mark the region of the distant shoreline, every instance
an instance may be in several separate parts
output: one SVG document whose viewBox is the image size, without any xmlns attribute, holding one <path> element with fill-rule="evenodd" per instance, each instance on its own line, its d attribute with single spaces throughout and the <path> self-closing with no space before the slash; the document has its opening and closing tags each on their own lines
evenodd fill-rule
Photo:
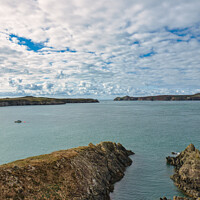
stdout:
<svg viewBox="0 0 200 200">
<path fill-rule="evenodd" d="M 24 96 L 26 97 L 8 98 L 1 98 L 0 101 L 0 107 L 11 106 L 17 106 L 34 105 L 57 105 L 69 103 L 98 103 L 100 102 L 96 99 L 89 99 L 91 98 L 86 99 L 82 98 L 68 99 L 52 98 L 42 97 Z"/>
<path fill-rule="evenodd" d="M 196 93 L 198 94 L 190 95 L 164 95 L 152 96 L 136 97 L 125 96 L 123 97 L 117 97 L 113 100 L 116 101 L 200 101 L 200 93 Z"/>
</svg>

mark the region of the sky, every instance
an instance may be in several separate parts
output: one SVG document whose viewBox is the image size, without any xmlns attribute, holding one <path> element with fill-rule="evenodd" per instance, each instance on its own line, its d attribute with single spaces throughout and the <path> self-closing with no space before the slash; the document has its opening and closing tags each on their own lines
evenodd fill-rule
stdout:
<svg viewBox="0 0 200 200">
<path fill-rule="evenodd" d="M 191 94 L 200 92 L 200 0 L 100 0 L 96 1 L 92 0 L 0 0 L 0 96 L 24 96 L 28 95 L 37 96 L 83 97 L 110 98 L 118 96 L 139 96 L 169 94 Z"/>
</svg>

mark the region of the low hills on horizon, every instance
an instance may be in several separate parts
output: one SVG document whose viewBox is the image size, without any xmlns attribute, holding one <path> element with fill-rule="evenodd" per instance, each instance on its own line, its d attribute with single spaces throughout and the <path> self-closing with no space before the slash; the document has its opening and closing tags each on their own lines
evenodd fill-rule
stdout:
<svg viewBox="0 0 200 200">
<path fill-rule="evenodd" d="M 68 98 L 56 98 L 38 97 L 30 96 L 26 96 L 24 97 L 6 98 L 0 98 L 0 107 L 7 106 L 15 106 L 32 105 L 56 105 L 70 103 L 96 103 L 100 102 L 96 99 L 86 98 L 72 98 L 74 99 Z"/>
<path fill-rule="evenodd" d="M 113 100 L 116 101 L 200 101 L 200 93 L 196 93 L 198 94 L 188 95 L 162 95 L 152 96 L 136 97 L 125 96 L 123 97 L 117 97 Z"/>
<path fill-rule="evenodd" d="M 99 103 L 99 99 L 87 98 L 57 98 L 41 97 L 27 96 L 23 96 L 25 97 L 4 98 L 0 98 L 0 107 L 9 106 L 15 106 L 34 105 L 56 105 L 70 103 Z M 153 96 L 133 97 L 127 96 L 121 97 L 117 97 L 113 100 L 116 101 L 200 101 L 200 93 L 195 93 L 197 94 L 189 95 L 161 95 Z"/>
</svg>

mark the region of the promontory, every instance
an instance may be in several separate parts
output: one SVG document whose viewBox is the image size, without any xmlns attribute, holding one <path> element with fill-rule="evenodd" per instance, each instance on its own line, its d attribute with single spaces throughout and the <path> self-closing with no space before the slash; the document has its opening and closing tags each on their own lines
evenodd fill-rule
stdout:
<svg viewBox="0 0 200 200">
<path fill-rule="evenodd" d="M 117 97 L 113 100 L 116 101 L 193 101 L 197 100 L 195 101 L 200 101 L 200 93 L 196 93 L 198 94 L 190 95 L 164 95 L 152 96 L 136 97 L 125 96 L 123 97 Z"/>
<path fill-rule="evenodd" d="M 7 106 L 16 106 L 33 105 L 56 105 L 70 103 L 96 103 L 100 102 L 96 99 L 84 98 L 67 99 L 53 98 L 42 97 L 24 96 L 26 97 L 8 98 L 1 98 L 0 101 L 0 107 Z"/>
<path fill-rule="evenodd" d="M 167 163 L 175 166 L 175 173 L 171 177 L 174 182 L 176 186 L 189 196 L 195 199 L 199 200 L 200 198 L 200 151 L 197 149 L 195 147 L 192 143 L 188 147 L 177 156 L 173 157 L 167 157 Z"/>
<path fill-rule="evenodd" d="M 133 154 L 133 152 L 125 149 L 121 144 L 110 142 L 102 142 L 94 146 L 91 142 L 88 146 L 58 151 L 48 154 L 28 158 L 16 161 L 6 164 L 0 166 L 0 199 L 21 200 L 66 200 L 110 200 L 109 194 L 114 188 L 114 183 L 123 178 L 125 169 L 132 164 L 132 160 L 128 157 Z"/>
</svg>

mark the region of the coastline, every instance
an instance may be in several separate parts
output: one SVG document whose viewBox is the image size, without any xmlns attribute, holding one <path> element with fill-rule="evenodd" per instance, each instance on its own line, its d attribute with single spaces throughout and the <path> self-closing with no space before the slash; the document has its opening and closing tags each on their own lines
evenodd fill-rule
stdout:
<svg viewBox="0 0 200 200">
<path fill-rule="evenodd" d="M 115 102 L 103 105 L 104 101 L 102 104 L 87 105 L 79 104 L 69 104 L 65 106 L 38 106 L 34 107 L 30 106 L 26 107 L 6 107 L 2 109 L 2 116 L 4 116 L 2 123 L 2 132 L 6 135 L 2 139 L 2 154 L 2 160 L 9 159 L 3 163 L 22 158 L 38 155 L 57 150 L 70 148 L 82 145 L 87 145 L 89 141 L 96 143 L 99 137 L 105 140 L 116 141 L 117 138 L 123 144 L 137 152 L 137 154 L 134 158 L 134 165 L 127 169 L 124 179 L 115 185 L 115 191 L 111 195 L 112 199 L 119 200 L 126 196 L 127 200 L 136 199 L 141 199 L 142 195 L 148 200 L 157 199 L 165 195 L 172 199 L 173 196 L 184 196 L 173 183 L 169 177 L 173 174 L 174 167 L 166 166 L 165 158 L 172 151 L 179 152 L 187 146 L 189 139 L 199 149 L 199 143 L 198 124 L 199 118 L 198 111 L 200 106 L 198 102 L 138 102 L 134 103 L 128 102 Z M 13 119 L 25 119 L 28 123 L 20 126 L 14 124 Z M 154 125 L 156 119 L 161 126 L 160 128 Z M 114 108 L 116 111 L 117 117 L 113 116 Z M 150 169 L 155 175 L 154 177 L 149 173 Z M 143 128 L 142 124 L 147 125 L 148 129 Z M 89 116 L 84 112 L 89 109 Z M 155 110 L 155 106 L 162 109 Z M 115 108 L 124 108 L 119 111 Z M 76 127 L 76 132 L 71 128 Z M 138 140 L 144 141 L 141 144 Z M 110 115 L 105 115 L 109 111 Z M 110 125 L 112 125 L 113 129 L 110 129 Z M 84 127 L 87 123 L 88 128 Z M 156 187 L 150 187 L 151 184 Z M 13 116 L 16 112 L 17 116 Z M 152 120 L 151 116 L 155 116 Z M 112 124 L 113 120 L 116 123 Z M 156 158 L 159 158 L 159 163 Z M 56 128 L 63 126 L 63 128 Z M 182 128 L 176 128 L 177 126 Z"/>
<path fill-rule="evenodd" d="M 186 147 L 186 149 L 176 156 L 174 157 L 169 157 L 171 156 L 166 157 L 167 164 L 175 166 L 175 172 L 171 177 L 171 178 L 174 182 L 175 185 L 186 194 L 190 197 L 200 200 L 200 152 L 198 149 L 197 150 L 193 144 L 191 144 Z"/>
<path fill-rule="evenodd" d="M 123 97 L 117 97 L 113 100 L 116 101 L 200 101 L 200 93 L 196 93 L 198 94 L 188 95 L 164 95 L 152 96 L 136 97 L 125 96 Z"/>
<path fill-rule="evenodd" d="M 110 198 L 109 193 L 113 191 L 114 187 L 114 183 L 122 179 L 123 178 L 125 169 L 132 164 L 132 160 L 128 157 L 133 154 L 133 152 L 125 149 L 122 145 L 110 142 L 101 142 L 100 144 L 94 145 L 90 142 L 89 146 L 81 147 L 65 150 L 58 151 L 48 154 L 28 158 L 16 161 L 6 164 L 0 166 L 0 185 L 3 185 L 0 189 L 0 199 L 25 199 L 29 200 L 36 199 L 50 199 L 54 200 L 59 199 L 63 199 L 80 200 L 85 199 L 98 200 L 102 199 L 109 200 Z"/>
<path fill-rule="evenodd" d="M 11 106 L 18 106 L 35 105 L 57 105 L 69 103 L 98 103 L 100 102 L 96 99 L 90 99 L 78 98 L 74 99 L 54 98 L 41 97 L 25 96 L 26 97 L 10 98 L 1 98 L 0 101 L 0 107 Z"/>
</svg>

